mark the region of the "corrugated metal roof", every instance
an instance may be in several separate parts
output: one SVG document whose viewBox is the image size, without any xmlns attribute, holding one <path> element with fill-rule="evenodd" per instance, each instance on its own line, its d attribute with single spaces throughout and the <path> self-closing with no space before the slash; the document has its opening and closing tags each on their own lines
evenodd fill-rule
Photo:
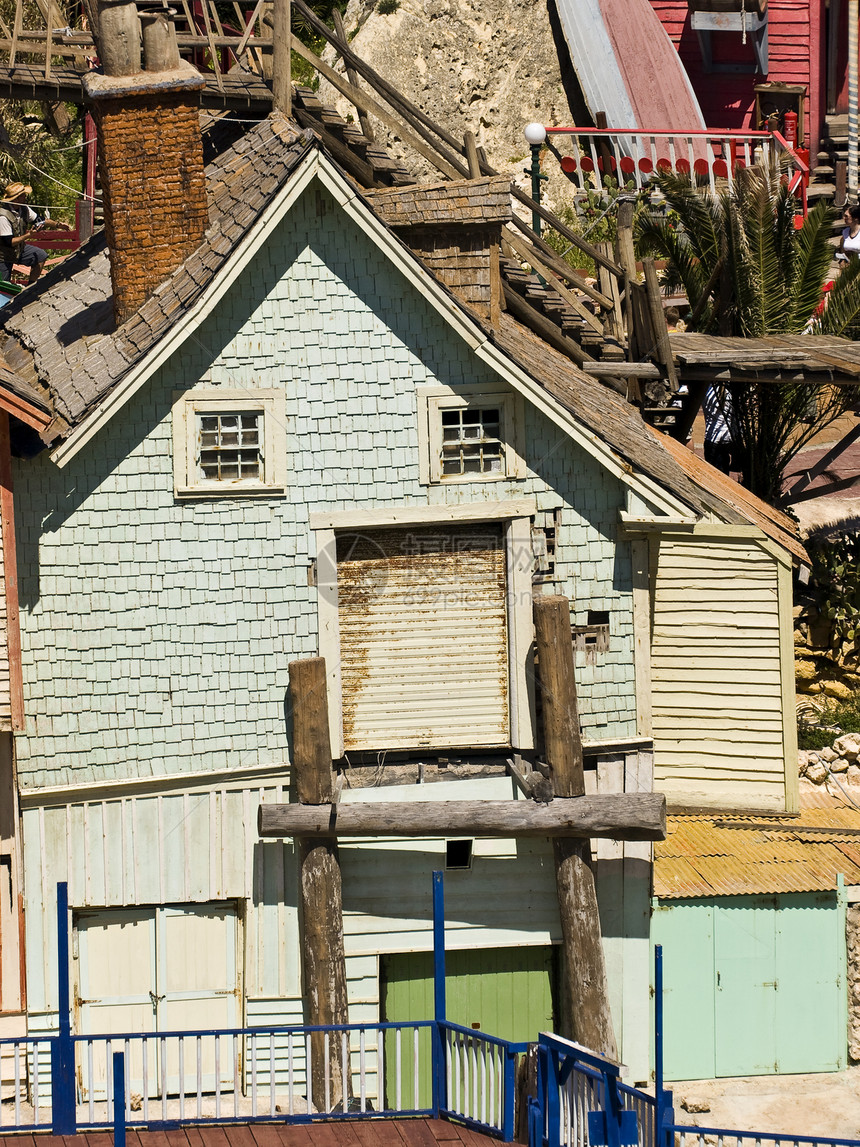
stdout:
<svg viewBox="0 0 860 1147">
<path fill-rule="evenodd" d="M 666 840 L 655 844 L 654 893 L 660 900 L 746 894 L 751 895 L 834 890 L 839 872 L 848 884 L 860 884 L 860 807 L 854 807 L 845 798 L 817 789 L 802 792 L 800 817 L 756 816 L 726 813 L 668 816 Z"/>
</svg>

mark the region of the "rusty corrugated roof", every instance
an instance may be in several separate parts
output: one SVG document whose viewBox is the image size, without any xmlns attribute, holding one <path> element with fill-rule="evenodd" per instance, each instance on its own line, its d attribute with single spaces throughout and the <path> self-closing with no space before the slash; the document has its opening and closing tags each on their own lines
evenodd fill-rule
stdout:
<svg viewBox="0 0 860 1147">
<path fill-rule="evenodd" d="M 848 884 L 860 884 L 860 807 L 852 806 L 847 799 L 818 789 L 802 791 L 800 817 L 758 816 L 727 814 L 669 815 L 666 840 L 655 844 L 654 893 L 660 900 L 746 894 L 751 895 L 834 890 L 839 872 Z M 855 801 L 860 806 L 860 792 Z"/>
</svg>

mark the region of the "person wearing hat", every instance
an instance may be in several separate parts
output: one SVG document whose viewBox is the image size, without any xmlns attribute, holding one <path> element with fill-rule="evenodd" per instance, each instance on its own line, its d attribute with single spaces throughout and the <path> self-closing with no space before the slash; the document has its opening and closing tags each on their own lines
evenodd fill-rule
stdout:
<svg viewBox="0 0 860 1147">
<path fill-rule="evenodd" d="M 0 278 L 10 281 L 13 264 L 28 266 L 30 270 L 29 283 L 35 282 L 41 274 L 47 255 L 46 251 L 28 242 L 40 222 L 39 217 L 25 202 L 33 188 L 20 182 L 14 182 L 6 185 L 3 199 L 0 203 Z M 57 226 L 62 229 L 69 229 L 66 224 L 57 222 Z"/>
</svg>

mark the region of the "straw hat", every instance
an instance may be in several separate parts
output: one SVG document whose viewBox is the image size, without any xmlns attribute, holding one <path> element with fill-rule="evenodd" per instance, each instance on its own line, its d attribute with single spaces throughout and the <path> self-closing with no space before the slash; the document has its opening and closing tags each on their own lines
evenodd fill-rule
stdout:
<svg viewBox="0 0 860 1147">
<path fill-rule="evenodd" d="M 5 187 L 4 196 L 5 200 L 9 201 L 15 199 L 22 194 L 29 195 L 32 191 L 32 187 L 19 182 L 14 182 L 9 184 Z"/>
</svg>

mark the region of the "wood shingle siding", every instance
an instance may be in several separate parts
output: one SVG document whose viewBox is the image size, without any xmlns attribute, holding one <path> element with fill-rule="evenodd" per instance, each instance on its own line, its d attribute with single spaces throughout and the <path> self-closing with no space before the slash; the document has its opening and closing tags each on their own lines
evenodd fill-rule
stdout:
<svg viewBox="0 0 860 1147">
<path fill-rule="evenodd" d="M 777 563 L 768 552 L 751 541 L 662 539 L 657 549 L 652 638 L 653 725 L 655 746 L 655 784 L 674 804 L 758 808 L 781 807 L 784 799 L 783 702 L 778 608 L 779 594 Z"/>
</svg>

